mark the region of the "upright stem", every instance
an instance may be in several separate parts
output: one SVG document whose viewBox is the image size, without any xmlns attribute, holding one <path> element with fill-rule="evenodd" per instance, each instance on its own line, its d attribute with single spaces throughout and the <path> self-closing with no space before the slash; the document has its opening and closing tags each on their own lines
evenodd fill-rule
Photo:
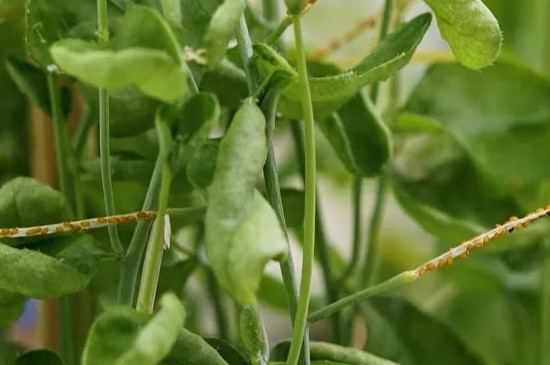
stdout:
<svg viewBox="0 0 550 365">
<path fill-rule="evenodd" d="M 205 268 L 207 277 L 207 281 L 208 291 L 210 295 L 214 307 L 214 311 L 218 327 L 218 336 L 223 339 L 230 340 L 230 325 L 226 308 L 224 301 L 223 293 L 221 292 L 215 276 L 213 272 L 210 268 Z"/>
<path fill-rule="evenodd" d="M 550 365 L 550 287 L 550 239 L 546 239 L 544 242 L 544 256 L 541 271 L 541 323 L 540 352 L 540 365 Z"/>
<path fill-rule="evenodd" d="M 296 16 L 294 20 L 295 39 L 297 58 L 297 66 L 301 91 L 301 102 L 303 110 L 305 130 L 305 199 L 304 226 L 304 246 L 302 272 L 297 312 L 287 365 L 297 365 L 303 341 L 303 337 L 306 330 L 314 257 L 315 235 L 316 189 L 316 168 L 314 118 L 307 69 L 305 52 L 302 31 L 301 16 Z"/>
<path fill-rule="evenodd" d="M 147 237 L 152 225 L 151 221 L 142 221 L 138 222 L 125 255 L 121 261 L 120 272 L 120 277 L 118 289 L 118 303 L 124 305 L 133 306 L 138 285 L 139 279 L 139 270 L 141 266 L 142 259 L 147 243 Z M 157 206 L 161 182 L 162 168 L 163 161 L 160 155 L 157 159 L 154 170 L 151 177 L 149 185 L 142 207 L 143 211 L 155 210 Z"/>
<path fill-rule="evenodd" d="M 350 275 L 354 272 L 359 262 L 359 257 L 361 249 L 361 226 L 362 204 L 362 185 L 363 179 L 359 176 L 355 176 L 353 182 L 352 196 L 353 208 L 353 241 L 351 258 L 347 268 L 339 280 L 340 283 L 345 282 Z"/>
<path fill-rule="evenodd" d="M 243 66 L 245 72 L 248 89 L 250 95 L 254 94 L 254 91 L 257 86 L 257 78 L 251 64 L 251 58 L 253 54 L 252 42 L 250 38 L 246 21 L 244 14 L 240 18 L 239 28 L 236 34 L 237 39 L 239 47 L 240 56 Z"/>
<path fill-rule="evenodd" d="M 540 365 L 550 365 L 550 274 L 550 239 L 544 240 L 544 256 L 541 271 L 541 324 L 540 349 Z M 539 23 L 538 35 L 540 38 L 540 46 L 541 62 L 543 70 L 546 74 L 550 74 L 550 26 L 547 18 L 550 14 L 550 3 L 546 0 L 537 0 L 537 6 Z"/>
<path fill-rule="evenodd" d="M 370 220 L 367 247 L 365 251 L 365 258 L 360 281 L 363 286 L 370 284 L 375 269 L 375 265 L 378 255 L 378 239 L 382 213 L 384 204 L 386 183 L 387 183 L 386 173 L 382 172 L 378 182 L 375 206 Z M 385 3 L 379 37 L 381 42 L 388 34 L 394 7 L 394 0 L 386 0 Z M 371 87 L 370 96 L 373 103 L 377 104 L 379 93 L 379 83 L 374 83 Z"/>
<path fill-rule="evenodd" d="M 55 75 L 48 73 L 47 77 L 50 102 L 50 106 L 52 111 L 52 119 L 54 130 L 54 135 L 56 147 L 55 151 L 59 178 L 60 189 L 63 194 L 71 203 L 72 207 L 77 215 L 81 215 L 78 202 L 79 200 L 75 193 L 76 189 L 76 182 L 74 179 L 76 171 L 71 171 L 70 165 L 72 154 L 69 145 L 68 133 L 61 106 L 61 102 L 60 89 Z M 74 322 L 75 311 L 74 300 L 71 296 L 66 296 L 60 299 L 60 330 L 61 346 L 63 353 L 63 358 L 69 365 L 76 364 L 77 358 L 77 353 L 76 334 Z"/>
<path fill-rule="evenodd" d="M 379 234 L 385 198 L 385 193 L 387 182 L 387 178 L 384 171 L 378 181 L 375 204 L 370 221 L 367 243 L 367 249 L 365 253 L 365 260 L 362 269 L 360 283 L 363 288 L 371 284 L 378 255 L 379 246 L 378 241 Z"/>
<path fill-rule="evenodd" d="M 316 254 L 321 267 L 326 295 L 328 302 L 336 302 L 339 298 L 339 294 L 335 284 L 330 257 L 329 247 L 320 213 L 322 210 L 318 201 L 317 203 L 315 218 L 316 244 Z M 296 154 L 300 172 L 305 183 L 305 167 L 304 140 L 302 130 L 298 123 L 292 123 L 291 125 L 294 141 L 296 148 Z M 331 319 L 331 326 L 333 333 L 335 343 L 342 343 L 344 335 L 343 323 L 338 312 Z"/>
<path fill-rule="evenodd" d="M 277 171 L 273 147 L 273 139 L 272 137 L 275 126 L 276 110 L 278 103 L 279 95 L 278 90 L 268 90 L 267 94 L 261 104 L 261 108 L 266 118 L 267 124 L 267 132 L 268 152 L 267 159 L 264 169 L 264 175 L 268 200 L 274 209 L 285 232 L 287 232 Z M 246 76 L 249 94 L 252 95 L 258 86 L 258 81 L 254 72 L 250 64 L 250 59 L 253 54 L 252 44 L 248 30 L 245 18 L 242 17 L 237 36 L 240 55 L 243 63 Z M 296 317 L 298 297 L 295 274 L 292 256 L 289 251 L 288 257 L 280 261 L 280 267 L 283 279 L 289 300 L 290 312 L 293 324 Z M 307 330 L 304 334 L 304 350 L 302 353 L 302 359 L 305 365 L 309 365 L 309 342 Z M 275 0 L 269 0 L 272 4 Z"/>
<path fill-rule="evenodd" d="M 114 201 L 114 195 L 111 177 L 110 154 L 110 147 L 109 143 L 110 139 L 109 124 L 109 94 L 107 90 L 99 88 L 99 135 L 101 176 L 104 198 L 105 209 L 106 215 L 114 215 L 116 211 Z M 99 43 L 107 43 L 109 40 L 107 0 L 97 0 L 98 16 L 98 33 Z M 119 255 L 123 255 L 123 248 L 117 230 L 116 225 L 110 225 L 108 229 L 111 244 L 114 252 Z"/>
<path fill-rule="evenodd" d="M 266 163 L 263 170 L 266 188 L 267 199 L 275 211 L 286 235 L 287 230 L 282 201 L 273 144 L 273 136 L 279 96 L 279 90 L 269 90 L 261 104 L 262 110 L 267 119 L 267 131 L 268 153 Z M 290 243 L 287 235 L 287 242 L 289 246 L 289 255 L 279 262 L 283 280 L 289 300 L 289 306 L 292 323 L 294 324 L 296 317 L 298 301 L 298 296 L 297 285 L 293 260 L 290 250 Z M 307 329 L 304 334 L 303 343 L 303 349 L 300 360 L 304 364 L 309 365 L 310 361 L 309 354 L 309 334 Z"/>
<path fill-rule="evenodd" d="M 168 165 L 163 166 L 159 200 L 159 207 L 157 211 L 157 216 L 155 220 L 150 244 L 147 246 L 147 250 L 143 266 L 140 288 L 137 302 L 136 309 L 143 313 L 152 313 L 154 306 L 156 292 L 163 254 L 163 237 L 165 221 L 165 216 L 168 206 L 169 195 L 172 178 L 172 173 Z"/>
</svg>

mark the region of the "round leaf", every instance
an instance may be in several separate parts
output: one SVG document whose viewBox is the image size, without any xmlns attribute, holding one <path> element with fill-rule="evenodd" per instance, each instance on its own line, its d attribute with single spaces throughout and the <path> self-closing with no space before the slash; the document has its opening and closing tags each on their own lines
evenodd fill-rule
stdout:
<svg viewBox="0 0 550 365">
<path fill-rule="evenodd" d="M 440 31 L 443 37 L 449 44 L 457 60 L 465 66 L 472 69 L 479 69 L 491 65 L 497 58 L 500 52 L 502 41 L 502 34 L 497 20 L 491 12 L 481 0 L 456 0 L 452 1 L 440 0 L 425 0 L 435 13 Z"/>
</svg>

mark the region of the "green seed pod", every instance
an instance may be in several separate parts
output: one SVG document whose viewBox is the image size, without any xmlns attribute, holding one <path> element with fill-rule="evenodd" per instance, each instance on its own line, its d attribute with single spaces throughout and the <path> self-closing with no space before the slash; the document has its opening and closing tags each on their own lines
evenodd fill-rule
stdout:
<svg viewBox="0 0 550 365">
<path fill-rule="evenodd" d="M 247 357 L 250 359 L 251 364 L 258 365 L 267 364 L 269 357 L 269 349 L 267 337 L 264 326 L 259 313 L 255 307 L 247 306 L 240 312 L 239 331 L 241 341 Z"/>
<path fill-rule="evenodd" d="M 307 4 L 309 0 L 285 0 L 286 5 L 290 14 L 296 15 L 300 14 Z"/>
</svg>

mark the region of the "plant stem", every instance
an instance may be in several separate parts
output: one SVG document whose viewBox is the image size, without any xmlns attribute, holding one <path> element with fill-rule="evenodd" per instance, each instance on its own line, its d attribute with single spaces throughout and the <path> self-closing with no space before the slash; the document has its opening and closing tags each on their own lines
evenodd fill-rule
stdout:
<svg viewBox="0 0 550 365">
<path fill-rule="evenodd" d="M 273 132 L 275 128 L 276 109 L 278 104 L 279 96 L 279 90 L 268 90 L 260 106 L 266 119 L 267 124 L 266 128 L 268 151 L 266 163 L 264 166 L 264 177 L 266 186 L 267 198 L 277 215 L 285 234 L 287 233 L 286 223 L 285 221 L 277 170 L 273 147 Z M 249 94 L 253 95 L 258 86 L 258 81 L 254 72 L 250 66 L 250 59 L 253 54 L 252 44 L 246 23 L 246 19 L 242 16 L 240 25 L 237 35 L 238 43 L 241 59 L 243 63 L 248 87 Z M 294 267 L 291 253 L 289 248 L 289 253 L 287 257 L 279 262 L 284 284 L 288 295 L 289 301 L 291 319 L 294 325 L 296 316 L 298 297 Z M 304 332 L 304 350 L 301 357 L 301 362 L 307 365 L 310 363 L 309 356 L 309 345 L 308 332 Z M 274 3 L 274 0 L 267 0 L 267 2 Z"/>
<path fill-rule="evenodd" d="M 75 315 L 75 306 L 74 297 L 70 295 L 60 298 L 60 322 L 61 346 L 65 363 L 69 365 L 73 365 L 77 364 L 77 350 L 74 315 Z"/>
<path fill-rule="evenodd" d="M 311 322 L 316 322 L 360 301 L 364 300 L 375 295 L 396 289 L 402 286 L 416 281 L 419 277 L 412 271 L 407 271 L 397 275 L 392 278 L 377 285 L 365 289 L 348 296 L 326 306 L 311 314 L 308 319 Z"/>
<path fill-rule="evenodd" d="M 365 257 L 360 280 L 361 286 L 364 287 L 370 285 L 375 271 L 375 266 L 378 256 L 379 246 L 378 241 L 381 221 L 385 199 L 385 193 L 387 182 L 387 177 L 384 171 L 378 180 L 375 204 L 370 221 L 367 243 L 367 249 L 365 253 Z"/>
<path fill-rule="evenodd" d="M 543 240 L 544 248 L 544 255 L 541 272 L 541 323 L 540 350 L 540 365 L 550 365 L 550 286 L 550 239 Z"/>
<path fill-rule="evenodd" d="M 49 72 L 47 76 L 50 105 L 52 112 L 52 118 L 56 148 L 56 161 L 58 169 L 59 183 L 60 189 L 66 198 L 70 203 L 77 218 L 81 219 L 84 218 L 84 209 L 81 195 L 79 194 L 78 173 L 75 158 L 69 146 L 69 139 L 67 127 L 61 106 L 61 100 L 60 89 L 57 77 Z"/>
<path fill-rule="evenodd" d="M 362 204 L 362 178 L 358 176 L 355 176 L 353 182 L 352 196 L 353 206 L 353 246 L 350 261 L 346 270 L 338 281 L 343 284 L 355 270 L 359 262 L 359 259 L 361 247 L 361 226 Z"/>
<path fill-rule="evenodd" d="M 275 127 L 275 122 L 279 97 L 279 90 L 270 90 L 262 101 L 261 107 L 267 120 L 267 135 L 268 153 L 266 163 L 263 170 L 265 182 L 267 199 L 275 211 L 286 235 L 287 229 L 284 213 L 277 169 L 273 145 L 273 134 Z M 279 262 L 283 280 L 289 300 L 289 306 L 292 323 L 294 324 L 296 317 L 298 298 L 298 294 L 293 260 L 290 248 L 290 243 L 287 236 L 287 242 L 289 246 L 289 253 L 284 259 Z M 301 359 L 307 365 L 310 363 L 309 349 L 309 334 L 306 329 L 303 340 L 303 349 Z"/>
<path fill-rule="evenodd" d="M 297 58 L 297 65 L 301 90 L 301 102 L 303 110 L 305 129 L 305 201 L 304 224 L 304 250 L 301 281 L 297 312 L 287 365 L 297 365 L 307 324 L 307 316 L 309 304 L 312 274 L 314 260 L 315 232 L 316 192 L 316 169 L 314 117 L 308 78 L 305 52 L 302 31 L 301 16 L 295 16 L 294 21 L 295 38 Z"/>
<path fill-rule="evenodd" d="M 106 215 L 112 215 L 116 214 L 113 189 L 111 177 L 110 154 L 110 147 L 109 143 L 110 139 L 109 124 L 109 94 L 107 90 L 99 88 L 99 135 L 101 176 L 103 191 Z M 100 45 L 109 42 L 107 0 L 97 0 L 98 20 L 98 36 Z M 117 255 L 122 255 L 124 250 L 118 234 L 116 225 L 110 225 L 108 229 L 110 239 L 113 250 Z"/>
<path fill-rule="evenodd" d="M 207 267 L 206 269 L 208 292 L 214 305 L 214 311 L 218 327 L 218 336 L 223 339 L 230 340 L 230 327 L 227 313 L 226 308 L 224 301 L 223 293 L 221 292 L 212 269 Z"/>
<path fill-rule="evenodd" d="M 60 189 L 62 193 L 71 204 L 73 211 L 79 218 L 83 218 L 83 209 L 80 198 L 77 194 L 76 167 L 73 162 L 72 152 L 69 147 L 69 140 L 67 128 L 61 106 L 61 100 L 59 84 L 55 75 L 48 73 L 47 76 L 48 87 L 54 132 L 56 159 L 58 171 Z M 61 346 L 66 363 L 70 364 L 76 364 L 77 358 L 76 330 L 74 321 L 75 311 L 75 305 L 73 296 L 65 296 L 60 299 L 60 331 Z"/>
<path fill-rule="evenodd" d="M 318 201 L 315 216 L 316 242 L 316 254 L 322 270 L 323 275 L 323 279 L 326 295 L 328 302 L 336 302 L 339 298 L 339 293 L 335 286 L 334 277 L 330 257 L 328 241 L 326 235 L 322 222 L 320 213 L 322 210 Z M 296 149 L 297 161 L 302 178 L 305 183 L 305 165 L 304 142 L 302 130 L 298 123 L 291 123 L 292 132 Z M 331 326 L 333 333 L 334 340 L 337 344 L 342 342 L 344 329 L 342 328 L 343 322 L 340 318 L 338 313 L 331 317 Z"/>
<path fill-rule="evenodd" d="M 140 288 L 136 308 L 139 312 L 146 313 L 152 313 L 154 306 L 156 292 L 163 254 L 163 238 L 165 219 L 165 215 L 167 210 L 171 183 L 172 179 L 172 171 L 163 158 L 163 165 L 161 183 L 159 197 L 159 207 L 157 211 L 157 216 L 154 223 L 152 232 L 151 241 L 147 247 L 142 273 Z"/>
<path fill-rule="evenodd" d="M 256 75 L 253 69 L 250 61 L 253 54 L 252 43 L 250 38 L 246 21 L 244 14 L 240 18 L 239 28 L 236 34 L 237 39 L 239 48 L 240 56 L 241 60 L 243 64 L 243 68 L 245 73 L 249 95 L 253 95 L 254 91 L 258 84 Z"/>
<path fill-rule="evenodd" d="M 375 270 L 375 266 L 378 256 L 378 248 L 379 244 L 378 240 L 381 220 L 384 205 L 386 182 L 386 174 L 384 170 L 379 178 L 377 189 L 375 206 L 370 220 L 367 247 L 365 251 L 365 258 L 360 281 L 363 286 L 369 285 Z M 391 18 L 394 7 L 394 0 L 386 0 L 382 17 L 382 21 L 380 29 L 379 40 L 382 41 L 388 34 L 391 21 Z M 371 86 L 370 97 L 373 103 L 377 104 L 379 93 L 379 83 L 375 83 Z"/>
<path fill-rule="evenodd" d="M 126 253 L 122 260 L 120 268 L 120 277 L 118 289 L 118 303 L 124 305 L 133 306 L 138 285 L 139 280 L 139 271 L 141 264 L 144 250 L 147 244 L 148 234 L 151 229 L 152 223 L 149 221 L 139 221 L 136 227 Z M 163 159 L 159 156 L 157 159 L 154 170 L 151 177 L 149 185 L 142 207 L 143 211 L 155 210 L 158 202 L 159 192 L 161 183 L 162 167 Z"/>
</svg>

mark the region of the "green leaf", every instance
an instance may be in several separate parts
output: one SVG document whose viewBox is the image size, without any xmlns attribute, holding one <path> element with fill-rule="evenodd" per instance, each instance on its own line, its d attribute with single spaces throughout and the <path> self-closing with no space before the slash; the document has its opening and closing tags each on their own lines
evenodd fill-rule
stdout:
<svg viewBox="0 0 550 365">
<path fill-rule="evenodd" d="M 18 357 L 14 364 L 15 365 L 63 365 L 63 363 L 59 357 L 54 353 L 50 351 L 46 350 L 37 350 L 35 351 L 28 352 Z"/>
<path fill-rule="evenodd" d="M 550 176 L 550 166 L 547 162 L 550 158 L 550 146 L 546 142 L 550 136 L 550 84 L 549 80 L 522 66 L 503 63 L 498 64 L 480 73 L 467 70 L 457 65 L 435 65 L 430 68 L 414 90 L 404 109 L 408 113 L 401 118 L 409 119 L 412 114 L 417 118 L 426 118 L 438 122 L 443 129 L 450 131 L 469 154 L 481 171 L 490 175 L 503 186 L 508 186 L 512 192 L 519 186 L 539 183 Z"/>
<path fill-rule="evenodd" d="M 53 43 L 65 37 L 69 36 L 74 29 L 78 26 L 82 29 L 85 22 L 91 23 L 86 27 L 88 31 L 86 35 L 88 39 L 94 37 L 95 27 L 93 25 L 97 16 L 96 1 L 90 0 L 75 1 L 67 0 L 29 0 L 26 4 L 26 43 L 31 56 L 43 69 L 47 69 L 53 62 L 49 49 Z M 120 10 L 110 5 L 109 10 L 111 15 L 116 15 L 120 14 Z"/>
<path fill-rule="evenodd" d="M 70 209 L 62 194 L 46 185 L 39 182 L 33 179 L 24 177 L 17 177 L 4 184 L 0 189 L 0 222 L 4 228 L 25 227 L 57 223 L 61 222 L 70 217 Z M 5 242 L 16 242 L 20 243 L 25 241 L 19 240 L 5 240 Z"/>
<path fill-rule="evenodd" d="M 375 308 L 390 324 L 406 349 L 407 359 L 398 359 L 404 363 L 414 365 L 440 365 L 443 359 L 445 364 L 454 365 L 481 365 L 485 363 L 465 345 L 447 325 L 424 313 L 406 300 L 395 297 L 387 297 L 385 298 L 374 298 L 372 301 Z"/>
<path fill-rule="evenodd" d="M 239 320 L 239 334 L 243 349 L 252 364 L 264 364 L 268 362 L 269 358 L 269 349 L 267 335 L 260 313 L 254 306 L 246 306 L 241 310 Z"/>
<path fill-rule="evenodd" d="M 235 109 L 240 105 L 241 101 L 248 96 L 248 91 L 244 72 L 239 68 L 227 60 L 223 60 L 216 69 L 205 73 L 200 81 L 199 89 L 207 92 L 214 93 L 222 105 Z"/>
<path fill-rule="evenodd" d="M 437 135 L 426 135 L 411 137 L 403 146 L 395 162 L 394 173 L 394 189 L 398 199 L 405 211 L 415 219 L 424 229 L 450 244 L 454 244 L 493 227 L 495 223 L 503 221 L 512 215 L 521 215 L 522 210 L 514 200 L 506 195 L 497 183 L 480 172 L 462 148 L 447 133 Z"/>
<path fill-rule="evenodd" d="M 286 223 L 289 228 L 300 229 L 303 227 L 304 215 L 304 200 L 305 198 L 304 191 L 290 188 L 282 188 L 281 191 L 282 200 Z"/>
<path fill-rule="evenodd" d="M 324 342 L 312 342 L 310 344 L 310 353 L 311 359 L 315 364 L 318 360 L 322 363 L 329 361 L 328 363 L 363 365 L 397 365 L 395 362 L 383 359 L 372 354 L 355 349 Z M 290 348 L 290 341 L 286 340 L 277 344 L 272 350 L 271 361 L 285 361 Z"/>
<path fill-rule="evenodd" d="M 112 90 L 109 94 L 110 131 L 111 137 L 124 137 L 133 136 L 143 132 L 153 127 L 155 113 L 159 105 L 158 101 L 146 95 L 135 87 L 127 87 L 117 90 Z M 99 95 L 97 89 L 85 85 L 81 85 L 80 89 L 86 101 L 87 106 L 90 113 L 88 117 L 93 119 L 95 123 L 98 123 L 99 117 Z"/>
<path fill-rule="evenodd" d="M 46 243 L 41 243 L 39 247 L 41 252 L 26 249 L 18 249 L 0 244 L 0 290 L 40 299 L 53 298 L 77 292 L 86 287 L 96 271 L 100 259 L 105 257 L 105 253 L 97 248 L 96 240 L 88 234 L 79 234 L 54 239 Z"/>
<path fill-rule="evenodd" d="M 287 247 L 284 233 L 278 222 L 277 217 L 268 203 L 254 188 L 256 179 L 261 173 L 266 157 L 265 117 L 251 98 L 245 100 L 237 112 L 226 135 L 221 142 L 213 181 L 209 189 L 209 201 L 205 221 L 207 254 L 215 274 L 221 286 L 243 304 L 253 304 L 256 292 L 259 286 L 265 265 L 269 260 L 282 257 L 286 254 Z"/>
<path fill-rule="evenodd" d="M 360 94 L 357 94 L 335 114 L 329 118 L 319 120 L 319 126 L 339 157 L 350 173 L 358 176 L 369 177 L 378 175 L 391 157 L 392 151 L 392 144 L 389 131 L 371 103 Z"/>
<path fill-rule="evenodd" d="M 353 97 L 363 86 L 376 82 L 385 80 L 408 63 L 431 23 L 431 14 L 424 14 L 415 18 L 390 35 L 375 49 L 355 67 L 341 74 L 322 77 L 313 77 L 309 80 L 311 87 L 312 98 L 316 119 L 319 120 L 328 117 Z M 277 70 L 282 69 L 297 74 L 285 60 L 267 45 L 258 44 L 254 46 L 256 54 L 256 63 L 260 76 L 264 79 Z M 300 88 L 297 75 L 283 91 L 280 102 L 280 111 L 287 117 L 297 119 L 301 118 L 302 114 L 300 100 Z"/>
<path fill-rule="evenodd" d="M 163 362 L 163 364 L 170 365 L 229 365 L 216 350 L 203 338 L 185 329 L 181 329 L 178 339 L 171 353 Z"/>
<path fill-rule="evenodd" d="M 0 329 L 3 329 L 9 326 L 19 317 L 23 310 L 26 299 L 24 296 L 0 290 Z"/>
<path fill-rule="evenodd" d="M 225 0 L 216 10 L 212 17 L 211 21 L 205 36 L 206 46 L 207 51 L 206 56 L 207 63 L 210 68 L 215 68 L 225 55 L 228 43 L 238 26 L 240 18 L 243 14 L 246 7 L 246 0 Z"/>
<path fill-rule="evenodd" d="M 278 310 L 286 311 L 288 307 L 288 296 L 284 285 L 281 280 L 277 279 L 270 275 L 264 274 L 261 281 L 259 289 L 257 293 L 258 298 L 262 304 Z"/>
<path fill-rule="evenodd" d="M 216 338 L 205 338 L 204 340 L 217 351 L 220 355 L 228 364 L 235 365 L 249 365 L 248 361 L 245 358 L 232 344 L 225 340 Z"/>
<path fill-rule="evenodd" d="M 500 52 L 503 37 L 497 20 L 491 12 L 481 0 L 458 0 L 454 1 L 436 0 L 425 0 L 435 13 L 437 20 L 439 29 L 443 37 L 449 44 L 455 56 L 460 63 L 469 68 L 474 69 L 479 69 L 491 65 L 497 58 Z"/>
<path fill-rule="evenodd" d="M 182 115 L 176 124 L 177 134 L 182 138 L 185 143 L 191 141 L 195 138 L 201 142 L 207 139 L 209 134 L 220 118 L 220 107 L 217 99 L 215 95 L 208 93 L 198 93 L 190 98 L 184 105 Z"/>
<path fill-rule="evenodd" d="M 6 68 L 12 79 L 20 90 L 29 100 L 46 114 L 50 115 L 50 110 L 49 95 L 46 74 L 39 69 L 27 63 L 19 61 L 13 58 L 8 58 L 6 65 Z"/>
<path fill-rule="evenodd" d="M 216 159 L 218 155 L 220 143 L 220 139 L 210 139 L 200 145 L 194 152 L 187 166 L 186 171 L 190 182 L 197 188 L 207 188 L 211 183 L 214 176 L 216 165 Z"/>
<path fill-rule="evenodd" d="M 158 13 L 150 8 L 142 6 L 133 6 L 127 11 L 122 20 L 118 31 L 107 46 L 77 39 L 64 39 L 55 43 L 51 48 L 52 57 L 62 70 L 79 79 L 94 86 L 110 89 L 117 89 L 134 85 L 146 94 L 165 102 L 171 102 L 183 97 L 187 91 L 187 68 L 180 56 L 179 46 L 168 24 Z"/>
<path fill-rule="evenodd" d="M 185 311 L 179 299 L 174 294 L 167 294 L 160 298 L 160 309 L 150 320 L 147 315 L 141 314 L 129 308 L 113 308 L 102 314 L 95 322 L 88 337 L 82 360 L 83 365 L 128 365 L 132 364 L 153 365 L 159 364 L 170 352 L 176 341 L 185 319 Z"/>
<path fill-rule="evenodd" d="M 221 0 L 181 0 L 181 8 L 186 10 L 182 13 L 183 42 L 184 44 L 197 49 L 204 46 L 204 38 L 210 24 L 213 14 L 223 1 Z"/>
</svg>

